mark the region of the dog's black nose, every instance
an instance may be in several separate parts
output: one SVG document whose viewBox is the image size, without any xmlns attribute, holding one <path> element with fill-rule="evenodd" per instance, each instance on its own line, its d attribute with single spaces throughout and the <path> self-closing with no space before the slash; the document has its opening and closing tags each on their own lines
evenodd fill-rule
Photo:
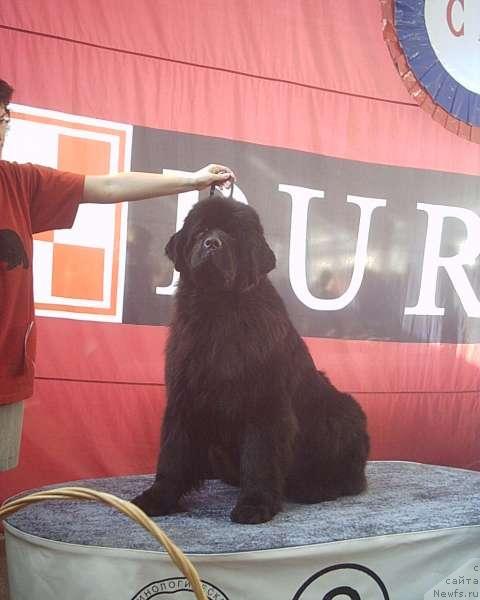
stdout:
<svg viewBox="0 0 480 600">
<path fill-rule="evenodd" d="M 218 236 L 211 235 L 205 239 L 203 243 L 203 245 L 206 249 L 211 250 L 215 250 L 219 249 L 222 245 L 222 243 Z"/>
</svg>

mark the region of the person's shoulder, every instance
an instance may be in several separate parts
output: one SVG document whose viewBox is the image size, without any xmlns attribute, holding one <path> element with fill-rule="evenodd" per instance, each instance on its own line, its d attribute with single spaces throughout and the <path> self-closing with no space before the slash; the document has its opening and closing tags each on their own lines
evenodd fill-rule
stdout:
<svg viewBox="0 0 480 600">
<path fill-rule="evenodd" d="M 13 177 L 17 178 L 21 176 L 21 171 L 19 167 L 18 163 L 4 160 L 0 160 L 0 173 L 5 177 L 9 178 L 13 178 Z"/>
<path fill-rule="evenodd" d="M 0 160 L 0 169 L 5 171 L 20 172 L 30 172 L 35 169 L 35 165 L 28 163 L 19 163 L 12 161 Z"/>
<path fill-rule="evenodd" d="M 17 163 L 9 161 L 4 160 L 0 160 L 0 169 L 5 170 L 11 170 L 16 168 Z"/>
<path fill-rule="evenodd" d="M 48 176 L 55 171 L 54 169 L 32 163 L 20 163 L 13 161 L 0 160 L 0 171 L 8 175 L 15 176 L 19 178 L 32 178 L 36 179 L 40 176 Z"/>
<path fill-rule="evenodd" d="M 46 167 L 40 167 L 32 163 L 18 163 L 13 161 L 0 160 L 0 175 L 4 183 L 8 181 L 17 188 L 26 190 L 26 194 L 32 194 L 35 189 L 39 186 L 41 181 L 48 178 L 49 176 L 50 169 Z"/>
</svg>

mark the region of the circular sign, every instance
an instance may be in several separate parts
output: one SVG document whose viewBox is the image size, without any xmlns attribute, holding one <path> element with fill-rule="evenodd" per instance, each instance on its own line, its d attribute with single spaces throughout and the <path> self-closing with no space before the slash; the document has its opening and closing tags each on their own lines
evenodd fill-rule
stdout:
<svg viewBox="0 0 480 600">
<path fill-rule="evenodd" d="M 389 595 L 385 585 L 378 575 L 367 567 L 353 563 L 343 563 L 329 566 L 314 574 L 305 581 L 296 593 L 292 600 L 389 600 Z"/>
<path fill-rule="evenodd" d="M 451 131 L 472 141 L 480 142 L 480 2 L 476 0 L 382 0 L 384 23 L 384 36 L 395 64 L 412 97 L 439 122 Z"/>
<path fill-rule="evenodd" d="M 468 0 L 425 0 L 425 23 L 428 36 L 432 49 L 443 68 L 454 80 L 466 90 L 475 94 L 480 94 L 480 2 Z M 480 115 L 471 115 L 475 117 L 480 117 Z"/>
<path fill-rule="evenodd" d="M 188 580 L 184 577 L 173 577 L 151 582 L 136 593 L 132 600 L 152 600 L 154 599 L 161 600 L 161 597 L 170 597 L 174 595 L 176 600 L 192 600 L 193 590 Z M 209 600 L 229 600 L 226 594 L 214 585 L 202 580 L 202 587 L 205 594 Z"/>
</svg>

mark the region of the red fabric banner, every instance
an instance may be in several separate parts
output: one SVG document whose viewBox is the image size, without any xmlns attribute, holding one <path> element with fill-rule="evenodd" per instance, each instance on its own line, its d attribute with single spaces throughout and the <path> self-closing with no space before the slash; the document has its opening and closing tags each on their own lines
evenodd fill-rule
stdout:
<svg viewBox="0 0 480 600">
<path fill-rule="evenodd" d="M 246 1 L 174 2 L 146 0 L 133 4 L 124 0 L 71 1 L 5 0 L 0 11 L 0 76 L 16 87 L 15 103 L 158 129 L 250 142 L 363 162 L 480 176 L 480 147 L 455 136 L 436 123 L 413 102 L 400 79 L 383 38 L 380 4 L 369 0 Z M 40 485 L 79 478 L 145 472 L 154 469 L 164 400 L 163 355 L 168 329 L 160 327 L 40 318 L 36 393 L 27 403 L 20 467 L 0 475 L 0 501 L 13 493 Z M 354 393 L 368 413 L 373 459 L 414 460 L 479 469 L 478 416 L 480 412 L 479 344 L 441 344 L 309 339 L 308 343 L 317 364 L 339 388 Z M 222 162 L 222 156 L 208 156 L 205 160 Z M 421 203 L 441 199 L 419 198 Z"/>
</svg>

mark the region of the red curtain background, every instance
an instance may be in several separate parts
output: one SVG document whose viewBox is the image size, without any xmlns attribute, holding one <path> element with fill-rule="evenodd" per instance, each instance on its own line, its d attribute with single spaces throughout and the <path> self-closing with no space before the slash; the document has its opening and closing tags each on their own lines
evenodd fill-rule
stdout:
<svg viewBox="0 0 480 600">
<path fill-rule="evenodd" d="M 124 0 L 21 0 L 5 0 L 0 11 L 0 77 L 14 85 L 16 103 L 155 128 L 243 141 L 372 163 L 473 175 L 480 175 L 480 147 L 454 136 L 432 120 L 412 100 L 399 77 L 383 39 L 380 4 L 371 0 L 304 0 L 295 3 L 288 0 L 140 0 L 133 4 Z M 153 472 L 165 396 L 162 355 L 167 328 L 77 321 L 40 317 L 36 393 L 26 406 L 20 467 L 0 475 L 0 501 L 22 489 L 84 477 Z M 373 459 L 406 459 L 480 469 L 479 415 L 480 409 L 479 345 L 468 344 L 391 344 L 384 342 L 307 339 L 317 363 L 337 385 L 355 394 L 369 414 Z M 374 355 L 383 357 L 381 370 L 371 361 Z"/>
</svg>

